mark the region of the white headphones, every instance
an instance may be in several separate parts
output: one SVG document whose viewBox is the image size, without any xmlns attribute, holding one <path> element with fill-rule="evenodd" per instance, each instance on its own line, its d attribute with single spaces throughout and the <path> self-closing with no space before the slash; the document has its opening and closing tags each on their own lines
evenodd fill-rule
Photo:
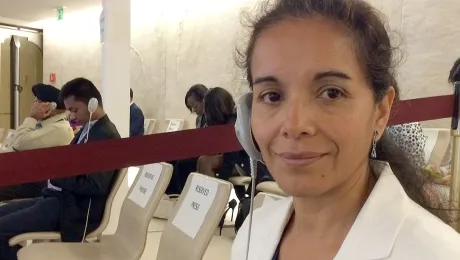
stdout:
<svg viewBox="0 0 460 260">
<path fill-rule="evenodd" d="M 91 114 L 95 112 L 97 110 L 98 106 L 98 100 L 94 97 L 90 99 L 88 103 L 88 112 Z"/>
<path fill-rule="evenodd" d="M 251 126 L 251 120 L 252 98 L 252 93 L 247 93 L 242 96 L 238 101 L 237 106 L 237 118 L 235 126 L 236 135 L 240 143 L 250 158 L 256 161 L 262 161 L 262 155 L 256 145 L 253 138 Z"/>
<path fill-rule="evenodd" d="M 52 106 L 51 110 L 55 110 L 57 107 L 57 103 L 55 102 L 51 102 L 51 108 Z"/>
<path fill-rule="evenodd" d="M 98 105 L 98 101 L 97 99 L 93 97 L 88 102 L 88 111 L 90 114 L 90 116 L 88 124 L 88 129 L 86 133 L 86 138 L 85 142 L 86 144 L 89 138 L 89 134 L 91 129 L 91 122 L 92 114 L 97 111 Z M 81 242 L 82 243 L 86 242 L 85 241 L 85 238 L 87 233 L 87 229 L 89 220 L 89 216 L 91 207 L 92 200 L 90 197 L 87 213 L 85 225 L 83 236 Z"/>
<path fill-rule="evenodd" d="M 250 211 L 248 216 L 249 220 L 247 240 L 246 249 L 246 260 L 248 260 L 249 256 L 249 249 L 251 237 L 253 215 L 254 197 L 256 190 L 257 162 L 263 162 L 262 154 L 257 147 L 252 134 L 251 119 L 252 100 L 253 94 L 251 93 L 247 93 L 242 96 L 238 101 L 237 106 L 237 118 L 235 126 L 236 135 L 240 143 L 250 158 L 251 174 L 252 179 L 251 192 L 251 196 Z"/>
</svg>

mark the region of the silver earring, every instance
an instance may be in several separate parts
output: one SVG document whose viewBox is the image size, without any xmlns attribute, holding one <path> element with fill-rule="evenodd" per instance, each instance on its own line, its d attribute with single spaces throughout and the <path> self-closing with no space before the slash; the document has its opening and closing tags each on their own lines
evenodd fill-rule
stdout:
<svg viewBox="0 0 460 260">
<path fill-rule="evenodd" d="M 376 159 L 377 158 L 376 145 L 377 141 L 376 140 L 378 135 L 378 131 L 375 131 L 375 135 L 372 142 L 372 146 L 371 157 L 372 159 Z"/>
</svg>

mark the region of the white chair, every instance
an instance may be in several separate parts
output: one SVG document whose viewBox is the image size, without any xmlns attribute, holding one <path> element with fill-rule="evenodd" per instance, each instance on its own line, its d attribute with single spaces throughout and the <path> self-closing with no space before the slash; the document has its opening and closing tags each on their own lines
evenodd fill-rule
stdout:
<svg viewBox="0 0 460 260">
<path fill-rule="evenodd" d="M 156 124 L 156 119 L 145 119 L 144 122 L 144 135 L 149 135 L 154 133 Z"/>
<path fill-rule="evenodd" d="M 432 128 L 423 128 L 424 135 L 428 137 L 427 138 L 424 149 L 425 155 L 425 161 L 427 165 L 431 165 L 438 168 L 440 167 L 449 165 L 451 157 L 451 138 L 450 129 Z"/>
<path fill-rule="evenodd" d="M 183 120 L 185 119 L 169 119 L 168 128 L 167 126 L 166 132 L 173 132 L 183 130 L 185 121 Z"/>
<path fill-rule="evenodd" d="M 24 248 L 19 251 L 18 256 L 18 260 L 124 260 L 138 260 L 142 255 L 145 248 L 148 226 L 151 219 L 161 197 L 164 193 L 171 178 L 172 172 L 172 166 L 164 163 L 143 166 L 134 183 L 131 187 L 123 203 L 121 210 L 118 227 L 114 235 L 102 236 L 101 241 L 96 243 L 49 243 L 33 244 Z"/>
<path fill-rule="evenodd" d="M 0 129 L 0 147 L 2 151 L 6 151 L 7 150 L 6 147 L 3 147 L 6 140 L 8 140 L 14 134 L 15 130 L 11 129 L 8 130 L 4 129 Z"/>
<path fill-rule="evenodd" d="M 158 251 L 157 260 L 201 260 L 214 234 L 226 208 L 232 187 L 231 183 L 196 173 L 191 173 L 188 178 L 186 185 L 176 205 L 173 216 L 169 218 L 161 237 Z"/>
<path fill-rule="evenodd" d="M 106 228 L 108 224 L 110 219 L 110 215 L 114 199 L 127 173 L 127 169 L 125 168 L 118 172 L 117 176 L 113 184 L 112 189 L 107 198 L 103 216 L 101 223 L 97 229 L 87 235 L 86 238 L 87 240 L 92 239 L 100 240 L 101 235 Z M 60 233 L 56 232 L 31 232 L 18 235 L 14 237 L 9 240 L 9 246 L 21 245 L 25 245 L 29 240 L 31 243 L 38 242 L 49 241 L 47 242 L 56 241 L 60 241 L 61 239 Z"/>
</svg>

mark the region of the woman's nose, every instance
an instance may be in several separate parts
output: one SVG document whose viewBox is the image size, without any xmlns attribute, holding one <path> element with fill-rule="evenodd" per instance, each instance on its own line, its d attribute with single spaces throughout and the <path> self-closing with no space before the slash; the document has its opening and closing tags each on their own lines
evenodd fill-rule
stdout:
<svg viewBox="0 0 460 260">
<path fill-rule="evenodd" d="M 315 109 L 311 106 L 307 100 L 295 99 L 297 100 L 288 101 L 284 109 L 286 113 L 283 113 L 284 122 L 282 128 L 282 135 L 287 138 L 298 139 L 303 136 L 312 135 L 315 133 L 314 119 L 315 115 Z"/>
</svg>

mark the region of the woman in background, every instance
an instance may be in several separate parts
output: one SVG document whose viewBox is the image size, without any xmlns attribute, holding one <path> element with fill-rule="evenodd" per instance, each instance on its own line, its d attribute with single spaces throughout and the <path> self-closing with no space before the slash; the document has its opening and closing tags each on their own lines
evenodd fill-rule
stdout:
<svg viewBox="0 0 460 260">
<path fill-rule="evenodd" d="M 460 58 L 458 58 L 454 63 L 452 68 L 451 69 L 449 74 L 448 81 L 449 83 L 453 84 L 456 82 L 460 81 Z"/>
<path fill-rule="evenodd" d="M 235 103 L 231 94 L 223 88 L 217 87 L 209 90 L 204 99 L 204 114 L 206 118 L 208 126 L 212 126 L 230 124 L 234 125 L 236 121 Z M 249 156 L 243 151 L 227 153 L 219 155 L 203 156 L 198 160 L 197 171 L 204 174 L 226 180 L 230 178 L 235 168 L 235 164 L 239 164 L 247 174 L 249 171 Z"/>
<path fill-rule="evenodd" d="M 424 134 L 421 124 L 417 122 L 411 123 L 391 126 L 387 128 L 388 133 L 395 143 L 414 164 L 417 168 L 424 168 L 426 165 L 425 156 L 425 152 L 424 150 L 427 138 Z"/>
<path fill-rule="evenodd" d="M 203 99 L 208 89 L 207 87 L 201 84 L 196 84 L 191 87 L 187 92 L 185 96 L 185 103 L 186 107 L 190 110 L 191 113 L 195 113 L 197 115 L 196 122 L 196 128 L 201 128 L 206 126 L 206 119 L 203 114 Z"/>
<path fill-rule="evenodd" d="M 180 194 L 190 173 L 196 171 L 196 167 L 198 158 L 183 159 L 185 160 L 173 161 L 169 162 L 174 168 L 172 178 L 168 187 L 165 194 Z M 204 115 L 203 108 L 203 99 L 205 95 L 208 90 L 208 88 L 202 84 L 195 84 L 188 90 L 185 96 L 185 104 L 187 108 L 191 113 L 195 113 L 197 115 L 196 122 L 196 129 L 206 127 L 206 119 Z"/>
</svg>

